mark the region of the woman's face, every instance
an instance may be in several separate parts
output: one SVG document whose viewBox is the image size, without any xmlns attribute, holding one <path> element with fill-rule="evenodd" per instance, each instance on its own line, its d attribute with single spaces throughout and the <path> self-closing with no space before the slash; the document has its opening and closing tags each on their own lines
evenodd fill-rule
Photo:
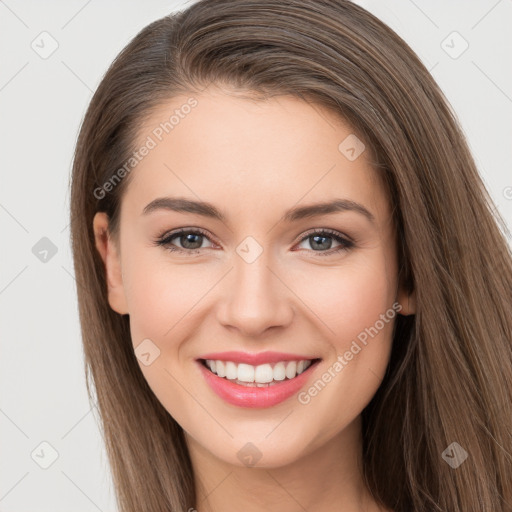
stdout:
<svg viewBox="0 0 512 512">
<path fill-rule="evenodd" d="M 263 101 L 244 99 L 232 93 L 209 89 L 193 97 L 181 96 L 156 109 L 139 133 L 138 149 L 130 183 L 122 199 L 120 222 L 120 253 L 102 233 L 107 221 L 104 213 L 97 214 L 94 221 L 98 248 L 107 265 L 110 307 L 129 316 L 133 347 L 141 370 L 157 398 L 196 444 L 225 462 L 241 466 L 254 459 L 258 466 L 278 467 L 312 452 L 353 425 L 380 385 L 388 362 L 396 313 L 409 314 L 407 297 L 398 289 L 396 244 L 389 203 L 377 172 L 370 166 L 369 153 L 347 124 L 322 107 L 287 95 Z M 210 357 L 221 362 L 214 367 L 232 380 L 214 374 L 200 361 Z M 306 359 L 314 362 L 295 379 L 294 362 Z M 337 202 L 337 206 L 308 210 L 312 206 Z M 247 385 L 253 377 L 264 386 Z M 263 383 L 273 378 L 273 386 Z M 233 382 L 241 378 L 246 385 Z"/>
</svg>

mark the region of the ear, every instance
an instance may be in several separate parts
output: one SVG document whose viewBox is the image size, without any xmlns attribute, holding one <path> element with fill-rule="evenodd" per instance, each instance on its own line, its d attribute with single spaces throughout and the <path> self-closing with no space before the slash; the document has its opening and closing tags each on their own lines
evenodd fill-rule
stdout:
<svg viewBox="0 0 512 512">
<path fill-rule="evenodd" d="M 112 309 L 118 313 L 123 315 L 128 313 L 127 303 L 124 291 L 121 268 L 121 263 L 117 248 L 108 231 L 108 215 L 104 212 L 96 212 L 93 222 L 93 227 L 96 247 L 104 263 L 108 290 L 108 300 Z"/>
<path fill-rule="evenodd" d="M 398 314 L 405 316 L 412 315 L 416 313 L 416 296 L 415 291 L 408 293 L 403 286 L 400 286 L 397 296 L 396 300 L 402 307 Z"/>
</svg>

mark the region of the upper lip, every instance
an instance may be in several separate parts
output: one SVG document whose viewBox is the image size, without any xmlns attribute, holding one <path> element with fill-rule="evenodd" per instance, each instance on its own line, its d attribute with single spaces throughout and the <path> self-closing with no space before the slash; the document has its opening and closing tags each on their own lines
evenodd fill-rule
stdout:
<svg viewBox="0 0 512 512">
<path fill-rule="evenodd" d="M 269 351 L 257 353 L 250 353 L 238 351 L 229 351 L 225 352 L 209 353 L 201 356 L 197 359 L 231 361 L 235 363 L 243 363 L 255 366 L 267 363 L 275 363 L 283 361 L 315 360 L 320 358 L 304 355 L 300 355 L 288 353 L 276 352 Z"/>
</svg>

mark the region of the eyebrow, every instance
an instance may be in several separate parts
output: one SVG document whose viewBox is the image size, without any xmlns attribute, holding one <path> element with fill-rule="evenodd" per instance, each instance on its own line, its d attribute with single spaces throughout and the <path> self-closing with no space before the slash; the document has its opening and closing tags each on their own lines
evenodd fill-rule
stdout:
<svg viewBox="0 0 512 512">
<path fill-rule="evenodd" d="M 340 212 L 351 211 L 358 213 L 366 217 L 371 223 L 375 223 L 375 217 L 369 210 L 359 203 L 345 199 L 336 199 L 326 202 L 292 208 L 285 213 L 280 221 L 283 222 L 295 222 L 307 218 Z M 191 200 L 183 198 L 161 197 L 150 202 L 143 210 L 142 214 L 145 215 L 160 209 L 169 210 L 177 212 L 185 212 L 199 215 L 215 219 L 225 222 L 227 217 L 213 205 L 207 202 Z"/>
</svg>

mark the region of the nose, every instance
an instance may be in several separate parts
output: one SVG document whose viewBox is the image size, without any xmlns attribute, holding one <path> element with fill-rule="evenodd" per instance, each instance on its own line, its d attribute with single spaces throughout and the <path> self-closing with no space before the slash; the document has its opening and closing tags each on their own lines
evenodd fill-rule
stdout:
<svg viewBox="0 0 512 512">
<path fill-rule="evenodd" d="M 234 267 L 230 274 L 229 278 L 224 281 L 222 292 L 223 296 L 218 307 L 217 319 L 224 327 L 238 330 L 241 335 L 248 337 L 257 337 L 262 335 L 271 328 L 286 327 L 292 321 L 294 312 L 292 294 L 285 279 L 269 265 L 270 261 L 265 256 L 265 250 L 256 261 L 249 263 L 236 255 L 234 259 Z"/>
</svg>

